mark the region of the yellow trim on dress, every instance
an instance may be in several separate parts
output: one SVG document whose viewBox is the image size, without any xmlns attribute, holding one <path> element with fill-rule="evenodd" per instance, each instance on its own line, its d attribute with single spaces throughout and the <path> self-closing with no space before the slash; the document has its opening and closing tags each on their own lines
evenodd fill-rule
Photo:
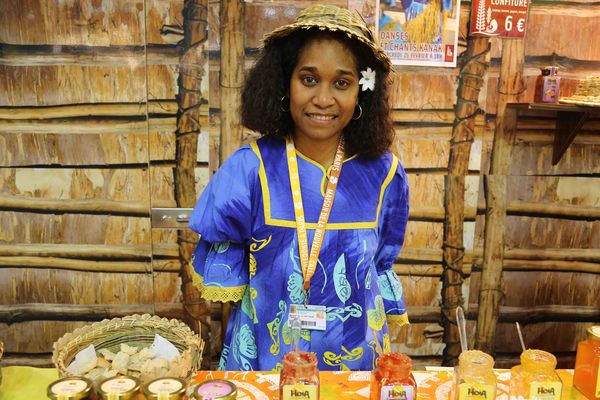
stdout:
<svg viewBox="0 0 600 400">
<path fill-rule="evenodd" d="M 393 326 L 395 327 L 399 327 L 410 324 L 407 313 L 406 313 L 398 315 L 396 314 L 386 314 L 387 324 L 388 322 L 388 328 Z"/>
<path fill-rule="evenodd" d="M 236 302 L 241 301 L 248 285 L 244 285 L 231 287 L 226 287 L 206 286 L 203 281 L 203 277 L 196 272 L 191 262 L 190 261 L 187 265 L 189 275 L 192 279 L 193 286 L 198 290 L 202 298 L 206 300 L 220 302 Z"/>
<path fill-rule="evenodd" d="M 270 194 L 268 186 L 268 181 L 261 154 L 256 141 L 250 143 L 251 148 L 259 159 L 259 176 L 263 201 L 265 224 L 273 226 L 292 228 L 296 229 L 296 224 L 294 220 L 287 220 L 272 218 L 271 213 Z M 375 221 L 369 222 L 327 223 L 327 229 L 333 230 L 356 229 L 365 229 L 374 228 L 377 226 L 383 198 L 385 190 L 395 175 L 398 164 L 398 158 L 392 154 L 392 164 L 388 173 L 381 186 Z M 296 151 L 302 158 L 318 166 L 326 174 L 325 169 L 317 163 L 307 157 Z M 316 229 L 317 223 L 306 222 L 307 229 Z M 357 156 L 353 156 L 343 161 L 349 161 Z"/>
</svg>

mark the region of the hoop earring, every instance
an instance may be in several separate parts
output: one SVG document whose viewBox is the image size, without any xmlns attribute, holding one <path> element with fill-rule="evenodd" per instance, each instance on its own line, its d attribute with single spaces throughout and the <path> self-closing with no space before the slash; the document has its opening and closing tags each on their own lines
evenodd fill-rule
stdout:
<svg viewBox="0 0 600 400">
<path fill-rule="evenodd" d="M 353 113 L 352 121 L 353 120 L 357 120 L 361 118 L 363 113 L 362 106 L 361 108 L 360 104 L 357 104 L 357 105 L 359 112 L 358 116 L 355 117 Z"/>
<path fill-rule="evenodd" d="M 282 112 L 286 113 L 290 111 L 289 106 L 289 99 L 287 95 L 284 95 L 280 100 L 280 108 Z M 288 102 L 287 106 L 287 110 L 284 106 L 285 106 L 286 102 Z"/>
</svg>

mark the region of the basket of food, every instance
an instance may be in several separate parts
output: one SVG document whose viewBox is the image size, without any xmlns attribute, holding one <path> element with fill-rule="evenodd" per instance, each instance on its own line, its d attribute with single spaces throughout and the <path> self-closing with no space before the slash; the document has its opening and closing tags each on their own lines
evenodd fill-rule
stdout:
<svg viewBox="0 0 600 400">
<path fill-rule="evenodd" d="M 180 320 L 144 315 L 133 315 L 94 323 L 66 334 L 54 343 L 52 359 L 61 377 L 72 376 L 83 376 L 96 383 L 104 379 L 119 375 L 127 375 L 137 378 L 143 383 L 165 376 L 187 378 L 200 368 L 204 341 Z"/>
</svg>

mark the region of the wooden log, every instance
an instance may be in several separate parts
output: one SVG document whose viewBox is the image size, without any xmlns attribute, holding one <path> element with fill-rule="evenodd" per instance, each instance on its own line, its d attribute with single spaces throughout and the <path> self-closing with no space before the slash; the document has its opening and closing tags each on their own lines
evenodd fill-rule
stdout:
<svg viewBox="0 0 600 400">
<path fill-rule="evenodd" d="M 220 103 L 221 116 L 220 135 L 220 159 L 224 160 L 242 144 L 243 131 L 240 114 L 241 98 L 241 90 L 244 79 L 244 4 L 242 0 L 222 0 L 220 4 L 221 36 L 220 81 L 221 94 Z"/>
<path fill-rule="evenodd" d="M 145 65 L 177 65 L 180 54 L 180 48 L 173 45 L 155 45 L 149 44 L 145 46 L 84 46 L 62 45 L 19 45 L 3 44 L 0 54 L 0 64 L 11 66 L 40 66 L 63 65 L 92 66 L 131 67 Z"/>
<path fill-rule="evenodd" d="M 455 322 L 454 311 L 458 306 L 463 306 L 462 286 L 464 278 L 463 268 L 464 248 L 463 244 L 465 213 L 465 176 L 467 175 L 471 148 L 474 138 L 475 117 L 479 110 L 478 97 L 488 65 L 485 58 L 489 48 L 489 38 L 469 38 L 466 52 L 461 54 L 459 62 L 461 69 L 458 76 L 457 101 L 454 111 L 455 115 L 454 119 L 448 168 L 448 174 L 446 178 L 444 205 L 446 219 L 444 225 L 442 292 L 442 325 L 444 329 L 444 341 L 446 345 L 443 352 L 444 365 L 455 365 L 461 352 L 457 326 Z"/>
<path fill-rule="evenodd" d="M 25 366 L 37 368 L 53 368 L 55 367 L 52 360 L 52 353 L 42 353 L 40 354 L 5 354 L 0 360 L 0 367 L 17 366 Z"/>
<path fill-rule="evenodd" d="M 147 114 L 162 114 L 175 115 L 177 112 L 177 104 L 175 100 L 165 99 L 159 100 L 151 100 L 147 103 L 97 103 L 75 104 L 52 106 L 30 107 L 9 107 L 11 106 L 0 107 L 0 119 L 25 120 L 71 118 L 79 117 L 102 116 L 110 117 L 123 116 L 144 116 Z M 200 112 L 202 116 L 208 117 L 208 105 L 202 104 Z"/>
<path fill-rule="evenodd" d="M 505 258 L 503 264 L 503 269 L 506 270 L 527 272 L 525 271 L 566 272 L 572 272 L 585 273 L 600 274 L 600 263 L 573 261 L 547 260 L 522 260 L 516 259 L 514 260 Z M 483 263 L 483 258 L 475 258 L 472 265 L 473 271 L 481 271 Z"/>
<path fill-rule="evenodd" d="M 164 317 L 181 319 L 183 314 L 183 305 L 178 303 L 136 304 L 90 304 L 86 305 L 72 304 L 28 303 L 26 304 L 0 305 L 0 322 L 8 324 L 19 322 L 37 320 L 78 321 L 96 321 L 108 318 L 122 317 L 133 314 L 156 314 Z"/>
<path fill-rule="evenodd" d="M 29 243 L 27 244 L 0 244 L 0 256 L 26 256 L 49 257 L 78 258 L 107 259 L 115 259 L 146 260 L 150 258 L 153 250 L 150 245 L 105 245 L 83 244 L 69 244 Z M 166 250 L 167 245 L 161 244 L 162 248 Z M 165 252 L 163 249 L 163 256 Z"/>
<path fill-rule="evenodd" d="M 0 268 L 15 268 L 13 267 L 23 268 L 60 269 L 77 271 L 94 272 L 125 273 L 149 273 L 153 271 L 149 262 L 131 261 L 108 261 L 104 260 L 100 261 L 53 257 L 49 256 L 40 257 L 28 256 L 0 256 Z"/>
<path fill-rule="evenodd" d="M 206 56 L 207 32 L 207 0 L 193 0 L 185 2 L 183 27 L 185 51 L 180 61 L 180 72 L 178 81 L 179 93 L 177 98 L 179 107 L 177 123 L 176 140 L 175 197 L 178 208 L 193 208 L 197 198 L 195 179 L 195 171 L 197 158 L 198 136 L 202 128 L 208 125 L 207 121 L 201 119 L 200 108 L 205 99 L 202 90 L 202 81 L 207 78 L 209 72 L 204 70 Z M 192 258 L 197 237 L 192 231 L 180 230 L 177 236 L 179 261 L 181 266 L 181 285 L 184 307 L 184 320 L 209 344 L 211 340 L 210 326 L 211 322 L 209 304 L 201 298 L 193 284 L 187 268 Z M 205 346 L 202 368 L 208 368 L 214 354 L 211 350 L 211 346 Z"/>
<path fill-rule="evenodd" d="M 152 118 L 149 122 L 139 119 L 135 120 L 87 118 L 67 119 L 33 120 L 0 120 L 0 132 L 17 133 L 40 133 L 63 134 L 132 134 L 147 133 L 150 124 L 151 130 L 159 131 L 162 130 L 172 130 L 176 123 L 175 117 L 166 117 L 164 118 Z"/>
<path fill-rule="evenodd" d="M 44 199 L 22 196 L 12 196 L 0 194 L 0 209 L 7 209 L 15 211 L 31 211 L 61 213 L 84 213 L 103 214 L 108 213 L 114 215 L 134 216 L 147 217 L 150 215 L 147 202 L 137 201 L 123 201 L 96 199 L 85 200 L 73 199 L 62 200 Z"/>
<path fill-rule="evenodd" d="M 452 110 L 439 109 L 429 110 L 421 110 L 407 109 L 403 110 L 399 109 L 395 109 L 391 111 L 391 118 L 396 123 L 421 122 L 425 122 L 441 124 L 452 124 L 455 118 L 454 111 Z"/>
</svg>

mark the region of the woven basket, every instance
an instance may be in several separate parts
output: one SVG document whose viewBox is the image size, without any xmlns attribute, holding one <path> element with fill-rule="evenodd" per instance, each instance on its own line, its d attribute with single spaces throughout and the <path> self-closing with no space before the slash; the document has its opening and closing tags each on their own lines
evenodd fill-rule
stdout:
<svg viewBox="0 0 600 400">
<path fill-rule="evenodd" d="M 77 353 L 92 344 L 96 350 L 107 349 L 113 352 L 117 352 L 122 344 L 140 347 L 149 347 L 153 342 L 156 333 L 168 340 L 179 350 L 180 358 L 177 362 L 184 363 L 184 367 L 180 371 L 179 378 L 189 378 L 191 374 L 200 369 L 204 344 L 203 340 L 197 335 L 185 324 L 179 320 L 162 318 L 145 314 L 104 320 L 75 330 L 66 334 L 54 343 L 52 360 L 61 377 L 69 376 L 67 369 Z M 140 378 L 143 384 L 150 378 Z"/>
</svg>

